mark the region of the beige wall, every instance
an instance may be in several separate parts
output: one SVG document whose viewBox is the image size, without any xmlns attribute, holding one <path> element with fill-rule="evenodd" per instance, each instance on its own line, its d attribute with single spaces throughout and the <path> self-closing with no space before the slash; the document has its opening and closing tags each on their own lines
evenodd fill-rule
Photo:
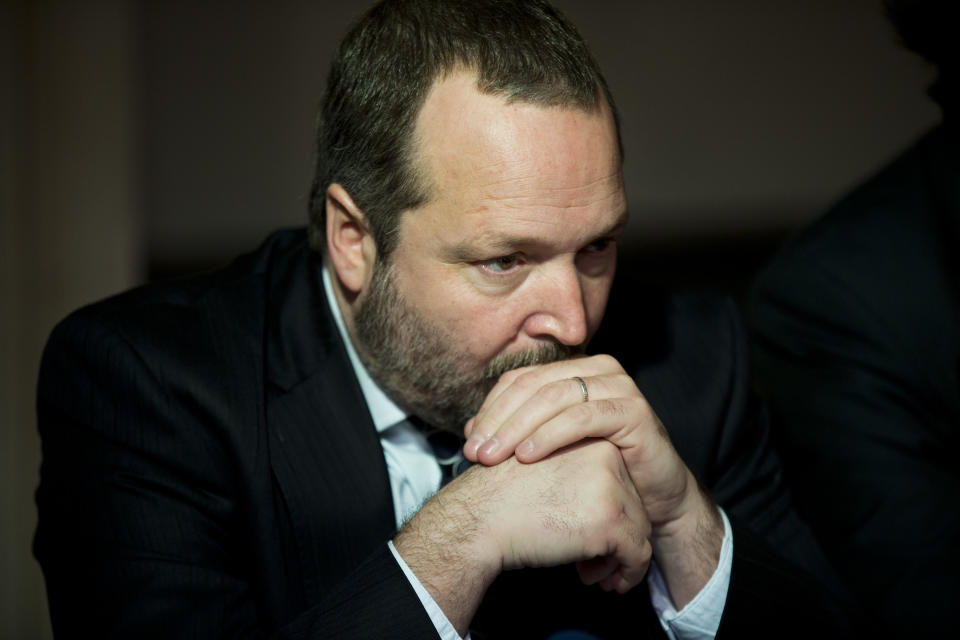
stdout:
<svg viewBox="0 0 960 640">
<path fill-rule="evenodd" d="M 0 9 L 0 92 L 4 97 L 0 113 L 0 298 L 3 310 L 0 329 L 0 530 L 0 638 L 47 638 L 50 633 L 41 573 L 29 552 L 36 515 L 32 499 L 40 458 L 33 405 L 34 388 L 42 346 L 53 324 L 74 307 L 127 287 L 141 279 L 143 263 L 138 232 L 141 218 L 138 196 L 138 130 L 135 87 L 136 49 L 136 14 L 129 4 L 119 0 L 82 3 L 68 1 L 4 3 Z"/>
<path fill-rule="evenodd" d="M 44 637 L 49 634 L 41 576 L 29 554 L 39 453 L 32 402 L 41 346 L 53 323 L 74 307 L 141 281 L 148 263 L 172 268 L 215 262 L 251 246 L 270 228 L 302 222 L 311 167 L 311 133 L 315 108 L 333 44 L 364 3 L 288 0 L 284 2 L 0 0 L 0 638 Z M 611 2 L 557 0 L 581 28 L 607 72 L 623 114 L 633 242 L 637 247 L 796 227 L 819 213 L 823 207 L 937 119 L 936 110 L 922 95 L 930 74 L 918 60 L 899 50 L 875 0 L 661 0 Z"/>
</svg>

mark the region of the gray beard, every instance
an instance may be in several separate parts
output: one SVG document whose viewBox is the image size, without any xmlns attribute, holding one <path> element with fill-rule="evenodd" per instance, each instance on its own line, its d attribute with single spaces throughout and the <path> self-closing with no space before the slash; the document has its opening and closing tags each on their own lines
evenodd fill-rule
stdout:
<svg viewBox="0 0 960 640">
<path fill-rule="evenodd" d="M 569 358 L 582 353 L 582 346 L 573 347 L 554 342 L 546 342 L 535 349 L 499 354 L 485 364 L 459 349 L 456 338 L 408 305 L 396 286 L 392 265 L 377 263 L 367 296 L 358 306 L 355 316 L 356 348 L 358 355 L 374 380 L 397 403 L 433 426 L 462 436 L 464 423 L 477 412 L 489 392 L 503 373 L 519 367 L 543 364 Z"/>
</svg>

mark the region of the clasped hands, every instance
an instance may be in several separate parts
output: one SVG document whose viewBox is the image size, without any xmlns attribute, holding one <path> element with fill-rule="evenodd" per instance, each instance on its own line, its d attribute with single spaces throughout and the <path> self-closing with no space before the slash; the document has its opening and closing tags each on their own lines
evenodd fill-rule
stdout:
<svg viewBox="0 0 960 640">
<path fill-rule="evenodd" d="M 477 415 L 466 424 L 465 456 L 478 463 L 429 500 L 394 540 L 399 552 L 458 629 L 466 626 L 487 587 L 500 571 L 511 568 L 550 566 L 575 562 L 583 582 L 624 593 L 644 578 L 652 555 L 656 559 L 678 610 L 697 594 L 715 570 L 723 534 L 723 521 L 673 447 L 665 429 L 633 381 L 613 357 L 601 355 L 518 369 L 505 373 L 489 393 Z M 585 402 L 579 376 L 590 391 Z"/>
</svg>

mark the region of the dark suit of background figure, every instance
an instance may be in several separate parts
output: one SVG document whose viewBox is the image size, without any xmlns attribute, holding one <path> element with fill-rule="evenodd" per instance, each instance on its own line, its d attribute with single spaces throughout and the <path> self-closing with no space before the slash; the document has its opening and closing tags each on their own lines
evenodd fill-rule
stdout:
<svg viewBox="0 0 960 640">
<path fill-rule="evenodd" d="M 69 635 L 97 629 L 112 635 L 235 636 L 278 632 L 285 637 L 427 638 L 437 634 L 385 544 L 395 532 L 392 499 L 382 449 L 321 291 L 320 258 L 307 250 L 303 232 L 279 232 L 256 251 L 215 275 L 142 288 L 80 310 L 55 329 L 45 353 L 39 388 L 39 418 L 44 450 L 35 551 L 45 571 L 55 632 Z M 790 554 L 810 562 L 818 553 L 792 515 L 765 438 L 766 425 L 748 401 L 744 339 L 730 304 L 661 297 L 641 308 L 611 309 L 607 317 L 623 325 L 599 330 L 625 365 L 631 368 L 684 458 L 726 508 L 735 524 L 732 579 L 720 637 L 739 637 L 744 627 L 780 623 L 792 628 L 831 625 L 821 590 L 790 568 L 740 524 L 749 525 Z M 612 638 L 662 635 L 643 586 L 623 597 L 581 587 L 571 566 L 550 570 L 508 572 L 495 582 L 474 621 L 475 638 L 541 637 L 552 628 L 586 627 Z M 636 301 L 638 291 L 612 296 Z"/>
<path fill-rule="evenodd" d="M 750 303 L 750 319 L 756 344 L 756 379 L 773 409 L 772 426 L 800 512 L 810 521 L 833 563 L 885 628 L 899 632 L 943 631 L 956 627 L 956 606 L 960 598 L 960 396 L 960 151 L 955 131 L 940 127 L 929 134 L 796 239 L 758 279 Z"/>
</svg>

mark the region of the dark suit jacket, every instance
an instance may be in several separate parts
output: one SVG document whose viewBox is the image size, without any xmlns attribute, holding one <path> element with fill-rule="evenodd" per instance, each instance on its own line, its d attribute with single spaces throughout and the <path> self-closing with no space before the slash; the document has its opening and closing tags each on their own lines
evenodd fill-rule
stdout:
<svg viewBox="0 0 960 640">
<path fill-rule="evenodd" d="M 936 635 L 956 628 L 955 606 L 960 597 L 960 477 L 956 460 L 960 447 L 960 155 L 960 145 L 948 130 L 938 127 L 796 239 L 759 278 L 752 295 L 749 314 L 757 346 L 756 379 L 773 409 L 773 427 L 801 513 L 811 522 L 835 566 L 887 631 L 897 635 Z"/>
<path fill-rule="evenodd" d="M 303 231 L 274 233 L 260 249 L 214 275 L 141 288 L 78 311 L 54 329 L 45 353 L 37 396 L 44 457 L 37 499 L 40 515 L 34 550 L 45 572 L 55 632 L 64 635 L 86 633 L 203 637 L 239 636 L 421 638 L 436 636 L 430 622 L 385 545 L 394 533 L 393 507 L 382 449 L 326 305 L 319 274 L 319 258 L 307 249 Z M 743 628 L 777 621 L 799 627 L 833 624 L 818 586 L 759 541 L 761 535 L 803 562 L 814 562 L 817 553 L 793 515 L 766 440 L 765 425 L 748 399 L 744 339 L 730 304 L 629 293 L 615 295 L 605 344 L 631 368 L 689 464 L 737 522 L 748 524 L 758 535 L 736 525 L 732 581 L 721 633 L 735 638 Z M 611 638 L 661 634 L 643 587 L 622 598 L 580 586 L 571 567 L 506 573 L 491 588 L 474 622 L 475 638 L 542 637 L 553 628 L 588 627 Z M 630 305 L 629 314 L 617 309 L 617 298 Z"/>
</svg>

